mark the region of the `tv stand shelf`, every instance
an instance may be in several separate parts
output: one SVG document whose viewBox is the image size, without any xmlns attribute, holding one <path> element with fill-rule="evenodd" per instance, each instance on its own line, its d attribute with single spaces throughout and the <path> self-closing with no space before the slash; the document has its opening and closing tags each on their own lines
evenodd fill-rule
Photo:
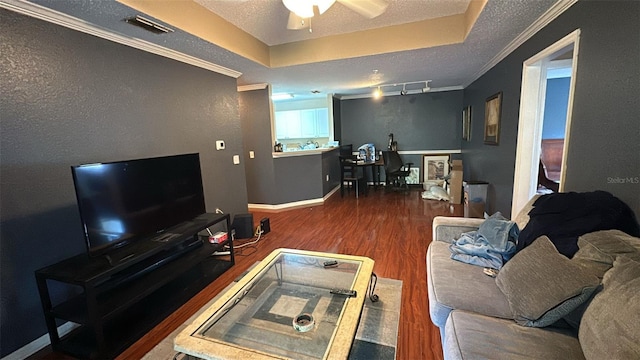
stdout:
<svg viewBox="0 0 640 360">
<path fill-rule="evenodd" d="M 81 358 L 112 358 L 124 350 L 235 263 L 231 237 L 223 244 L 211 244 L 200 240 L 197 233 L 211 226 L 224 226 L 224 231 L 230 233 L 230 215 L 204 214 L 190 222 L 179 226 L 180 236 L 167 243 L 155 242 L 118 250 L 124 252 L 113 257 L 127 259 L 118 262 L 102 257 L 91 257 L 85 254 L 79 255 L 36 271 L 36 280 L 53 349 Z M 57 330 L 56 319 L 71 321 L 79 325 L 67 334 L 61 337 Z M 225 257 L 211 257 L 212 253 L 222 249 L 225 245 L 229 246 L 230 255 Z M 56 291 L 51 291 L 49 285 L 53 282 L 57 283 Z M 61 292 L 69 294 L 58 300 Z"/>
</svg>

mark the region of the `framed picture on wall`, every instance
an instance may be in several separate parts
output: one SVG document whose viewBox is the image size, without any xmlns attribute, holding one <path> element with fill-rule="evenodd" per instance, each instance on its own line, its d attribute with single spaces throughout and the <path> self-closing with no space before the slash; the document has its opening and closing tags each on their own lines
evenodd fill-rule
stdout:
<svg viewBox="0 0 640 360">
<path fill-rule="evenodd" d="M 471 116 L 472 110 L 471 106 L 468 106 L 463 109 L 462 118 L 462 136 L 463 140 L 468 141 L 472 140 L 471 139 Z"/>
<path fill-rule="evenodd" d="M 423 177 L 424 181 L 433 181 L 444 180 L 445 176 L 449 175 L 449 154 L 441 155 L 437 155 L 423 155 L 423 166 L 424 172 Z"/>
<path fill-rule="evenodd" d="M 499 145 L 499 138 L 501 114 L 501 110 L 502 92 L 499 92 L 486 99 L 485 108 L 485 116 L 484 139 L 484 143 L 490 145 Z"/>
</svg>

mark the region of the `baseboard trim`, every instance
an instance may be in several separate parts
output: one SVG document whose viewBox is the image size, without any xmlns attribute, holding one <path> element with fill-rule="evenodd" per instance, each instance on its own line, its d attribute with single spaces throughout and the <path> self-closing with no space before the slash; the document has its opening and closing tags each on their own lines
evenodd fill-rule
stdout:
<svg viewBox="0 0 640 360">
<path fill-rule="evenodd" d="M 25 359 L 33 355 L 47 346 L 50 345 L 50 338 L 48 334 L 45 334 L 40 337 L 34 340 L 21 348 L 6 356 L 0 360 L 20 360 Z M 79 326 L 78 324 L 71 322 L 66 322 L 58 327 L 57 330 L 60 337 L 62 337 L 69 333 L 72 330 Z"/>
<path fill-rule="evenodd" d="M 311 199 L 287 203 L 273 205 L 267 204 L 248 204 L 248 211 L 276 212 L 298 208 L 310 207 L 314 206 L 323 205 L 326 200 L 337 191 L 340 189 L 339 184 L 329 192 L 322 198 Z"/>
</svg>

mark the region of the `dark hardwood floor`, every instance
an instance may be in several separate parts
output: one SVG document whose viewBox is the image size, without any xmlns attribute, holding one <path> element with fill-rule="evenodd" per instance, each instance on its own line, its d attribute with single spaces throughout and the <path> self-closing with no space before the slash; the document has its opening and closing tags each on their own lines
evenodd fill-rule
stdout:
<svg viewBox="0 0 640 360">
<path fill-rule="evenodd" d="M 425 258 L 428 245 L 431 241 L 432 221 L 435 216 L 463 216 L 463 206 L 431 200 L 422 200 L 419 188 L 406 193 L 379 191 L 370 190 L 368 196 L 356 199 L 353 193 L 341 198 L 339 191 L 326 201 L 324 205 L 277 212 L 253 212 L 253 219 L 256 226 L 263 217 L 270 217 L 271 232 L 265 236 L 255 245 L 238 250 L 234 266 L 119 356 L 118 359 L 139 359 L 244 271 L 252 264 L 262 259 L 273 250 L 280 247 L 366 256 L 375 260 L 374 272 L 380 277 L 403 280 L 401 315 L 396 359 L 442 359 L 442 351 L 438 329 L 430 321 L 428 307 Z M 36 359 L 70 359 L 50 351 L 44 350 L 31 358 Z M 239 239 L 235 245 L 248 241 Z"/>
</svg>

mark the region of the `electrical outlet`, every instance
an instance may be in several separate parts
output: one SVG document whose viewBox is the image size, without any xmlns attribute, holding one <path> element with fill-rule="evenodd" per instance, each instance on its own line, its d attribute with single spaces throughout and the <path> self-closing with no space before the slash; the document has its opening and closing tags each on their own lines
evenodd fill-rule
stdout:
<svg viewBox="0 0 640 360">
<path fill-rule="evenodd" d="M 233 164 L 240 164 L 240 159 L 239 155 L 233 155 Z"/>
<path fill-rule="evenodd" d="M 255 154 L 254 151 L 249 151 L 249 156 L 251 159 L 255 158 Z"/>
<path fill-rule="evenodd" d="M 223 140 L 217 140 L 216 143 L 216 150 L 224 150 L 225 148 L 225 144 Z"/>
</svg>

